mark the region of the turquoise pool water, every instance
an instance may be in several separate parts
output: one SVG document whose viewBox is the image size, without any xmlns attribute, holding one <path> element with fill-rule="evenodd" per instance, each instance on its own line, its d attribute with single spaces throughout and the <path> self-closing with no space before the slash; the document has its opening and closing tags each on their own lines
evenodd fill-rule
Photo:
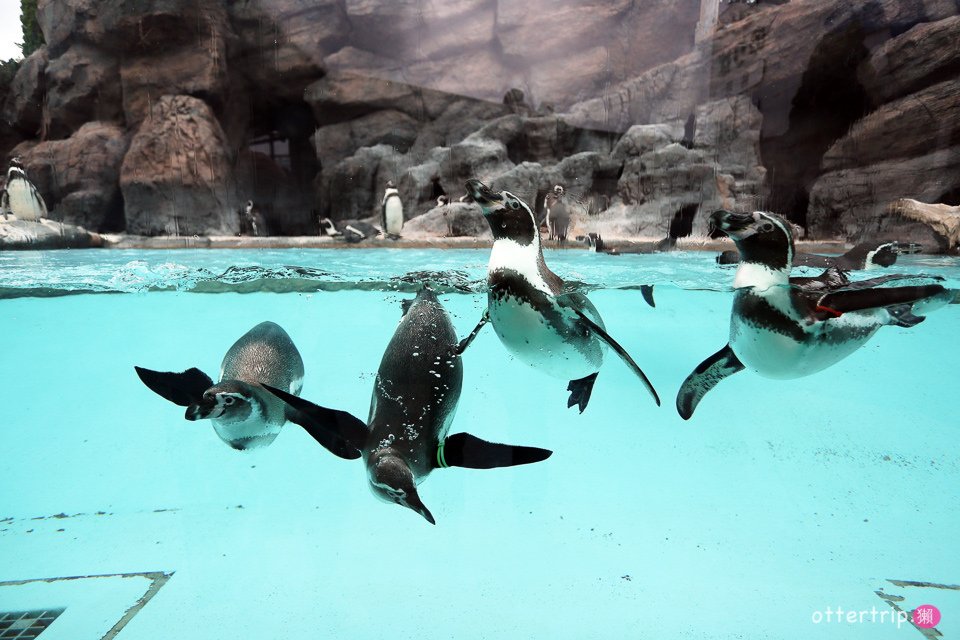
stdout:
<svg viewBox="0 0 960 640">
<path fill-rule="evenodd" d="M 266 449 L 242 454 L 223 445 L 207 422 L 184 422 L 181 410 L 154 395 L 134 376 L 134 364 L 167 371 L 197 366 L 214 376 L 225 350 L 251 326 L 268 319 L 285 327 L 306 361 L 303 397 L 366 417 L 376 367 L 400 317 L 400 304 L 431 271 L 460 336 L 470 332 L 485 305 L 483 282 L 488 252 L 460 250 L 266 251 L 183 251 L 73 251 L 0 254 L 4 383 L 0 420 L 0 605 L 14 606 L 18 580 L 163 571 L 173 575 L 123 627 L 119 638 L 240 638 L 319 637 L 380 638 L 921 638 L 916 628 L 887 619 L 827 622 L 826 610 L 893 612 L 880 590 L 906 611 L 926 602 L 940 607 L 944 636 L 960 633 L 960 591 L 929 586 L 960 584 L 958 425 L 956 391 L 960 304 L 941 309 L 913 329 L 886 327 L 853 356 L 819 374 L 785 383 L 739 373 L 709 394 L 688 423 L 678 417 L 672 403 L 683 377 L 727 340 L 733 270 L 716 266 L 710 252 L 611 257 L 579 251 L 548 252 L 545 259 L 560 276 L 583 284 L 614 335 L 643 367 L 665 402 L 658 409 L 624 364 L 608 355 L 585 414 L 566 409 L 565 384 L 514 361 L 487 328 L 464 356 L 464 389 L 454 427 L 485 438 L 550 448 L 555 454 L 543 464 L 491 471 L 438 470 L 419 490 L 438 522 L 434 527 L 412 512 L 372 498 L 361 464 L 334 458 L 292 424 Z M 67 609 L 42 637 L 77 638 L 70 607 L 98 615 L 108 630 L 134 602 L 86 593 L 33 604 Z M 910 255 L 887 272 L 938 274 L 960 289 L 960 261 Z M 657 308 L 646 306 L 637 287 L 656 283 Z"/>
</svg>

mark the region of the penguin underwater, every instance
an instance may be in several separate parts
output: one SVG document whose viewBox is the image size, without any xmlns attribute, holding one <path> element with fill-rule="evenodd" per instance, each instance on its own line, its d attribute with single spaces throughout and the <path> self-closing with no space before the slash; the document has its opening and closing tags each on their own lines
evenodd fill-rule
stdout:
<svg viewBox="0 0 960 640">
<path fill-rule="evenodd" d="M 214 384 L 210 377 L 195 367 L 180 373 L 155 371 L 135 366 L 136 373 L 148 388 L 174 404 L 186 407 L 185 418 L 192 421 L 210 419 L 218 436 L 227 444 L 237 450 L 261 448 L 273 443 L 285 421 L 302 422 L 302 418 L 263 388 L 264 384 L 281 386 L 294 394 L 300 394 L 304 372 L 302 358 L 286 331 L 273 322 L 262 322 L 240 337 L 225 354 L 220 368 L 220 381 Z M 334 447 L 346 455 L 351 452 L 324 431 L 313 433 L 308 429 L 309 434 L 326 448 Z"/>
<path fill-rule="evenodd" d="M 491 322 L 502 343 L 518 359 L 555 377 L 568 380 L 568 408 L 577 405 L 582 414 L 587 405 L 607 346 L 613 349 L 640 379 L 659 406 L 660 400 L 648 378 L 623 347 L 606 332 L 600 314 L 586 296 L 578 292 L 564 292 L 564 283 L 544 262 L 539 234 L 534 215 L 527 204 L 509 192 L 495 193 L 477 179 L 466 182 L 467 192 L 480 207 L 493 233 L 494 241 L 488 268 L 488 309 L 467 340 L 472 340 L 487 322 Z"/>
<path fill-rule="evenodd" d="M 954 294 L 939 284 L 881 287 L 885 283 L 916 278 L 911 276 L 890 275 L 857 282 L 850 282 L 842 271 L 831 268 L 814 278 L 790 278 L 793 253 L 792 232 L 784 220 L 773 214 L 763 212 L 739 213 L 720 210 L 711 214 L 710 225 L 733 238 L 742 258 L 734 280 L 734 299 L 730 323 L 730 341 L 725 347 L 702 362 L 683 382 L 676 401 L 677 410 L 683 419 L 689 419 L 703 396 L 725 378 L 748 367 L 766 377 L 782 379 L 798 378 L 820 371 L 847 357 L 868 341 L 879 328 L 886 325 L 912 327 L 923 320 L 922 314 L 951 302 Z"/>
<path fill-rule="evenodd" d="M 447 435 L 454 418 L 462 388 L 463 368 L 460 354 L 470 340 L 459 342 L 449 316 L 432 291 L 424 286 L 415 299 L 403 301 L 403 316 L 383 356 L 376 376 L 367 424 L 346 412 L 321 407 L 284 390 L 267 386 L 268 390 L 283 400 L 310 424 L 310 431 L 325 431 L 348 446 L 352 455 L 346 456 L 334 449 L 333 453 L 343 457 L 364 459 L 371 489 L 377 498 L 411 508 L 433 525 L 436 521 L 419 496 L 417 486 L 435 469 L 450 467 L 486 469 L 535 463 L 547 459 L 552 452 L 544 449 L 491 443 L 466 433 Z"/>
</svg>

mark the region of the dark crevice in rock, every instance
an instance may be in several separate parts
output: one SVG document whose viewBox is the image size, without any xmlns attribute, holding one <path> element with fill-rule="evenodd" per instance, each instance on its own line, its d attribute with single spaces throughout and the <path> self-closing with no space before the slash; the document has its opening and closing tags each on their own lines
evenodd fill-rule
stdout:
<svg viewBox="0 0 960 640">
<path fill-rule="evenodd" d="M 693 223 L 700 207 L 699 203 L 689 203 L 681 206 L 675 214 L 670 223 L 668 233 L 668 238 L 675 239 L 690 236 L 693 230 Z"/>
<path fill-rule="evenodd" d="M 867 94 L 858 79 L 857 69 L 870 53 L 864 43 L 867 35 L 861 22 L 856 19 L 823 36 L 814 50 L 792 102 L 787 131 L 780 136 L 762 136 L 760 144 L 762 163 L 768 169 L 770 177 L 770 193 L 768 208 L 805 227 L 811 187 L 820 172 L 821 159 L 832 143 L 845 134 L 852 124 L 866 113 L 868 101 Z"/>
<path fill-rule="evenodd" d="M 934 203 L 938 203 L 953 206 L 960 206 L 960 184 L 959 184 L 946 191 L 938 198 L 934 200 Z"/>
</svg>

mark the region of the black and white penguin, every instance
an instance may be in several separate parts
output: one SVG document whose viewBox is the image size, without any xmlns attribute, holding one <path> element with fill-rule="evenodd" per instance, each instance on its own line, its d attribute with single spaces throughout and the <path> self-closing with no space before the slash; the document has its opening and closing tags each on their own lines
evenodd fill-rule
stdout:
<svg viewBox="0 0 960 640">
<path fill-rule="evenodd" d="M 923 314 L 951 302 L 955 294 L 937 283 L 888 288 L 879 286 L 892 281 L 917 278 L 909 276 L 892 275 L 851 283 L 841 271 L 832 268 L 815 278 L 790 278 L 794 248 L 791 227 L 780 217 L 766 212 L 738 213 L 720 210 L 712 213 L 710 225 L 734 239 L 742 259 L 734 280 L 734 296 L 728 345 L 701 363 L 683 383 L 675 403 L 682 418 L 689 419 L 703 396 L 725 378 L 747 368 L 769 378 L 792 379 L 816 373 L 847 357 L 868 341 L 879 328 L 886 325 L 911 327 L 923 320 Z"/>
<path fill-rule="evenodd" d="M 48 213 L 44 199 L 35 186 L 29 179 L 19 158 L 12 158 L 6 177 L 6 184 L 3 192 L 0 196 L 0 209 L 6 217 L 11 214 L 14 219 L 38 222 L 42 219 L 47 217 Z"/>
<path fill-rule="evenodd" d="M 617 247 L 608 247 L 599 234 L 594 232 L 583 237 L 590 251 L 598 253 L 604 253 L 610 255 L 647 254 L 674 250 L 676 243 L 676 239 L 667 237 L 653 244 L 648 243 L 641 245 Z"/>
<path fill-rule="evenodd" d="M 399 238 L 404 224 L 403 215 L 403 208 L 399 193 L 393 181 L 388 181 L 381 204 L 381 220 L 382 228 L 386 236 L 394 239 Z"/>
<path fill-rule="evenodd" d="M 294 415 L 287 405 L 263 388 L 264 384 L 282 388 L 295 395 L 301 392 L 304 370 L 301 356 L 286 331 L 273 322 L 262 322 L 240 337 L 229 349 L 223 359 L 218 383 L 214 384 L 210 377 L 195 367 L 180 373 L 155 371 L 139 367 L 134 367 L 142 382 L 155 393 L 177 405 L 187 407 L 184 418 L 191 420 L 210 419 L 218 436 L 233 449 L 246 450 L 265 447 L 275 439 L 284 423 Z M 310 434 L 326 447 L 337 446 L 336 442 L 324 431 Z"/>
<path fill-rule="evenodd" d="M 269 388 L 297 413 L 311 431 L 324 430 L 349 446 L 353 452 L 364 459 L 371 489 L 378 498 L 410 508 L 434 525 L 436 521 L 419 496 L 417 487 L 433 470 L 452 466 L 481 469 L 521 465 L 545 460 L 553 453 L 544 449 L 491 443 L 466 433 L 448 434 L 460 397 L 463 375 L 461 353 L 470 340 L 459 343 L 449 316 L 432 291 L 424 287 L 414 300 L 403 301 L 404 314 L 384 354 L 375 380 L 368 424 L 345 412 L 320 407 L 282 389 Z"/>
<path fill-rule="evenodd" d="M 260 210 L 252 200 L 248 200 L 245 205 L 242 215 L 241 224 L 241 234 L 259 237 L 268 235 L 265 220 Z"/>
<path fill-rule="evenodd" d="M 565 292 L 563 281 L 546 266 L 543 257 L 540 239 L 534 215 L 527 204 L 509 192 L 495 193 L 478 180 L 472 179 L 466 183 L 468 192 L 479 205 L 493 233 L 494 241 L 488 268 L 488 309 L 472 336 L 489 320 L 506 348 L 520 360 L 553 376 L 570 381 L 568 407 L 577 405 L 582 413 L 587 405 L 607 347 L 612 348 L 637 375 L 659 405 L 659 398 L 647 377 L 626 351 L 606 331 L 599 313 L 586 296 L 578 292 Z"/>
<path fill-rule="evenodd" d="M 550 240 L 555 240 L 562 243 L 565 242 L 569 228 L 571 217 L 567 202 L 564 200 L 565 192 L 563 185 L 555 185 L 552 192 L 547 194 L 545 198 L 546 220 Z"/>
<path fill-rule="evenodd" d="M 842 271 L 863 270 L 879 267 L 888 267 L 895 264 L 900 255 L 920 252 L 921 246 L 914 243 L 901 243 L 894 241 L 872 241 L 858 244 L 841 256 L 830 256 L 798 252 L 793 256 L 792 265 L 796 267 L 827 268 L 835 268 Z M 718 255 L 716 259 L 717 263 L 723 265 L 738 264 L 740 260 L 739 253 L 733 250 L 727 250 Z"/>
<path fill-rule="evenodd" d="M 343 235 L 336 227 L 333 221 L 328 218 L 320 218 L 319 224 L 321 235 L 326 235 L 332 237 L 338 237 Z"/>
</svg>

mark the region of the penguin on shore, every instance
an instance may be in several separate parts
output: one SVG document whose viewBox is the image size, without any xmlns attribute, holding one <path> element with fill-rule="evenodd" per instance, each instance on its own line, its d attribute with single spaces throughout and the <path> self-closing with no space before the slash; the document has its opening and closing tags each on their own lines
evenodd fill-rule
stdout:
<svg viewBox="0 0 960 640">
<path fill-rule="evenodd" d="M 728 345 L 699 364 L 683 383 L 676 400 L 677 409 L 682 418 L 689 419 L 703 396 L 725 378 L 747 368 L 769 378 L 788 379 L 806 376 L 827 368 L 850 355 L 869 340 L 880 327 L 888 325 L 912 327 L 924 320 L 924 314 L 953 301 L 955 293 L 936 283 L 886 287 L 881 285 L 896 281 L 924 279 L 918 276 L 890 275 L 852 283 L 841 270 L 830 268 L 817 277 L 790 278 L 794 254 L 792 230 L 787 222 L 778 216 L 765 212 L 741 213 L 719 210 L 710 215 L 711 226 L 734 239 L 742 259 L 736 273 Z"/>
<path fill-rule="evenodd" d="M 398 189 L 393 181 L 388 181 L 381 204 L 381 222 L 384 233 L 388 238 L 395 239 L 399 238 L 404 224 L 403 215 L 403 208 Z"/>
<path fill-rule="evenodd" d="M 566 239 L 569 228 L 571 216 L 567 203 L 564 198 L 566 194 L 563 186 L 558 184 L 554 186 L 553 191 L 545 196 L 546 222 L 549 233 L 549 239 L 564 243 Z"/>
<path fill-rule="evenodd" d="M 135 366 L 136 374 L 149 389 L 174 404 L 186 407 L 185 418 L 191 421 L 210 419 L 218 436 L 231 447 L 238 450 L 262 448 L 272 443 L 287 420 L 303 422 L 294 411 L 263 387 L 267 384 L 285 389 L 296 396 L 301 392 L 304 370 L 302 358 L 286 331 L 273 322 L 262 322 L 243 335 L 232 345 L 223 358 L 218 383 L 214 384 L 211 378 L 199 369 L 192 368 L 180 373 L 155 371 Z M 336 449 L 346 456 L 351 452 L 325 431 L 312 431 L 307 427 L 308 433 L 324 447 Z"/>
<path fill-rule="evenodd" d="M 336 227 L 332 220 L 329 218 L 321 218 L 319 221 L 319 226 L 321 235 L 326 235 L 332 237 L 339 237 L 343 235 Z"/>
<path fill-rule="evenodd" d="M 613 349 L 637 376 L 659 406 L 659 398 L 648 378 L 623 347 L 608 334 L 598 311 L 584 294 L 566 291 L 562 280 L 548 268 L 544 261 L 538 229 L 534 215 L 527 204 L 509 192 L 494 192 L 477 179 L 471 179 L 465 185 L 472 198 L 481 208 L 494 236 L 494 242 L 488 268 L 488 310 L 470 336 L 475 336 L 489 320 L 506 349 L 522 361 L 555 377 L 568 380 L 568 407 L 578 406 L 581 413 L 586 408 L 607 347 Z"/>
<path fill-rule="evenodd" d="M 895 264 L 900 255 L 918 253 L 922 247 L 915 243 L 902 243 L 894 241 L 875 241 L 857 244 L 841 256 L 830 256 L 797 252 L 793 257 L 792 266 L 797 267 L 826 268 L 834 268 L 842 271 L 863 270 L 879 267 L 888 267 Z M 739 252 L 735 250 L 727 250 L 716 256 L 716 262 L 721 265 L 739 264 L 740 260 Z"/>
<path fill-rule="evenodd" d="M 245 205 L 242 216 L 241 223 L 241 234 L 255 237 L 268 236 L 265 220 L 260 210 L 255 204 L 253 200 L 248 200 Z"/>
<path fill-rule="evenodd" d="M 406 507 L 418 513 L 431 524 L 435 524 L 434 517 L 419 496 L 418 485 L 435 470 L 450 467 L 487 469 L 529 464 L 545 460 L 553 452 L 539 448 L 491 443 L 466 433 L 448 435 L 462 390 L 463 370 L 461 354 L 471 339 L 459 342 L 448 313 L 430 289 L 424 286 L 413 300 L 403 300 L 403 316 L 382 358 L 376 377 L 367 423 L 348 413 L 318 406 L 284 389 L 266 387 L 305 420 L 311 431 L 324 431 L 349 448 L 351 455 L 345 456 L 333 449 L 334 454 L 350 458 L 363 457 L 370 486 L 376 498 Z"/>
<path fill-rule="evenodd" d="M 6 182 L 3 192 L 0 196 L 0 209 L 6 217 L 11 214 L 14 219 L 39 222 L 48 216 L 48 212 L 44 199 L 36 187 L 29 179 L 19 157 L 15 157 L 11 160 L 6 177 Z"/>
</svg>

